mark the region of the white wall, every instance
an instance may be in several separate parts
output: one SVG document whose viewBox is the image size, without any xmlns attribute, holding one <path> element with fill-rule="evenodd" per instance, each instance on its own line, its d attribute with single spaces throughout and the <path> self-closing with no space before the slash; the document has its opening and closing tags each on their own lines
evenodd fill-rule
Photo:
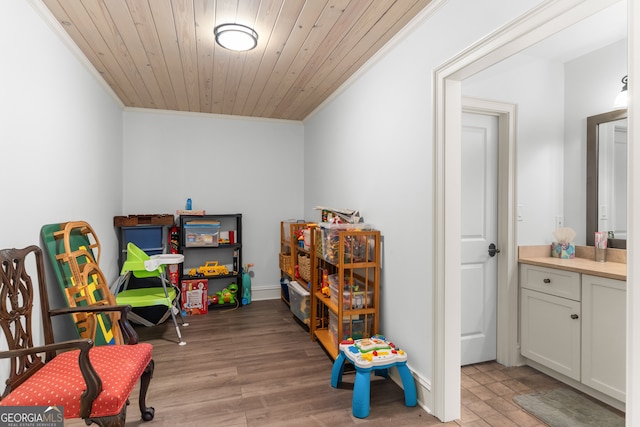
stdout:
<svg viewBox="0 0 640 427">
<path fill-rule="evenodd" d="M 554 60 L 545 60 L 525 51 L 463 82 L 463 95 L 515 103 L 518 109 L 517 172 L 517 186 L 518 204 L 522 206 L 523 221 L 518 222 L 518 245 L 548 244 L 552 242 L 556 216 L 564 216 L 564 225 L 576 230 L 576 244 L 585 244 L 586 213 L 586 117 L 612 110 L 613 100 L 622 87 L 620 80 L 626 73 L 627 44 L 626 39 L 596 50 L 565 63 Z"/>
<path fill-rule="evenodd" d="M 21 247 L 39 243 L 41 225 L 72 220 L 86 220 L 96 229 L 106 250 L 102 259 L 106 274 L 114 278 L 116 274 L 116 256 L 113 217 L 121 212 L 122 152 L 121 146 L 122 124 L 121 108 L 77 59 L 27 1 L 2 1 L 0 5 L 0 14 L 4 22 L 0 29 L 2 95 L 0 101 L 0 133 L 1 171 L 3 186 L 0 222 L 3 226 L 0 241 L 0 248 Z M 60 299 L 53 291 L 58 289 L 53 274 L 48 274 L 49 290 L 55 305 Z M 65 337 L 59 326 L 57 338 Z M 5 371 L 0 368 L 0 380 Z"/>
<path fill-rule="evenodd" d="M 120 191 L 122 178 L 121 155 L 122 118 L 120 108 L 27 2 L 0 2 L 0 13 L 7 21 L 0 28 L 0 48 L 3 53 L 3 64 L 0 68 L 0 80 L 4 82 L 0 112 L 0 143 L 2 147 L 2 173 L 5 186 L 3 207 L 0 211 L 0 220 L 5 226 L 2 233 L 2 247 L 19 247 L 38 242 L 40 227 L 45 224 L 80 219 L 91 223 L 107 246 L 113 248 L 112 217 L 121 211 Z M 115 252 L 105 254 L 107 264 L 115 258 Z"/>
<path fill-rule="evenodd" d="M 432 329 L 432 232 L 433 138 L 432 70 L 477 40 L 535 5 L 537 1 L 516 2 L 488 0 L 482 1 L 449 0 L 431 18 L 423 20 L 395 41 L 393 47 L 374 61 L 341 93 L 305 121 L 305 218 L 317 220 L 319 214 L 312 207 L 319 204 L 338 207 L 359 209 L 366 221 L 382 231 L 384 242 L 383 253 L 381 330 L 411 354 L 409 364 L 420 380 L 427 384 L 431 379 Z"/>
<path fill-rule="evenodd" d="M 555 230 L 555 217 L 563 214 L 563 175 L 564 109 L 564 68 L 562 63 L 540 59 L 523 52 L 486 70 L 463 82 L 463 96 L 495 100 L 517 105 L 516 178 L 517 203 L 522 213 L 522 221 L 517 222 L 517 244 L 522 245 L 550 244 Z M 565 226 L 574 226 L 570 222 Z"/>
<path fill-rule="evenodd" d="M 122 194 L 124 214 L 173 213 L 178 209 L 184 209 L 186 199 L 191 197 L 194 209 L 204 209 L 208 213 L 243 213 L 243 263 L 254 263 L 252 282 L 253 294 L 262 289 L 280 290 L 278 259 L 280 237 L 279 221 L 302 217 L 303 195 L 303 127 L 301 122 L 239 118 L 200 114 L 161 112 L 146 110 L 128 110 L 124 113 Z"/>
<path fill-rule="evenodd" d="M 586 139 L 586 117 L 612 111 L 615 97 L 622 87 L 621 78 L 627 74 L 627 43 L 625 39 L 568 62 L 565 66 L 565 147 L 565 174 L 564 178 L 565 188 L 565 217 L 568 223 L 576 224 L 576 242 L 582 244 L 586 243 Z"/>
<path fill-rule="evenodd" d="M 543 60 L 524 52 L 465 81 L 463 85 L 463 95 L 515 103 L 518 109 L 517 172 L 517 184 L 518 204 L 522 206 L 523 221 L 518 222 L 518 245 L 549 244 L 552 240 L 556 216 L 564 216 L 564 225 L 577 231 L 576 243 L 585 245 L 586 167 L 586 120 L 588 116 L 612 110 L 613 99 L 621 88 L 620 78 L 626 74 L 626 39 L 564 63 L 552 60 Z"/>
</svg>

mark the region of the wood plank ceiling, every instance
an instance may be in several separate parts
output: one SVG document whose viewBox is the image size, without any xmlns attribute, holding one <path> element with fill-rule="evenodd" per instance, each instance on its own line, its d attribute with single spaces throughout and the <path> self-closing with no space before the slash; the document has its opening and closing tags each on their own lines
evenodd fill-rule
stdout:
<svg viewBox="0 0 640 427">
<path fill-rule="evenodd" d="M 119 98 L 125 106 L 156 109 L 295 120 L 303 120 L 335 91 L 400 30 L 429 4 L 429 0 L 41 0 Z M 259 35 L 258 46 L 249 52 L 233 52 L 216 45 L 213 28 L 221 23 L 237 23 L 253 27 Z"/>
</svg>

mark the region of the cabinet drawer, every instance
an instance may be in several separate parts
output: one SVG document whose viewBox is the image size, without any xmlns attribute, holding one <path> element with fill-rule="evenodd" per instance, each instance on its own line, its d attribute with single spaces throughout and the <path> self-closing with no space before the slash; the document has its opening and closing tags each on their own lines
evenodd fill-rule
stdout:
<svg viewBox="0 0 640 427">
<path fill-rule="evenodd" d="M 528 265 L 521 265 L 520 274 L 521 272 L 521 287 L 542 292 L 548 294 L 571 299 L 576 301 L 580 301 L 580 273 L 544 267 Z"/>
</svg>

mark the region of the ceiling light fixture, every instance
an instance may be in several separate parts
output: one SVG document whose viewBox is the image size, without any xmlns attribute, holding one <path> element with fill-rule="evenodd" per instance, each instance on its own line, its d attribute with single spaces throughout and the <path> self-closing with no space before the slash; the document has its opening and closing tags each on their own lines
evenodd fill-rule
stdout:
<svg viewBox="0 0 640 427">
<path fill-rule="evenodd" d="M 622 79 L 623 86 L 621 91 L 616 97 L 614 103 L 614 108 L 627 108 L 628 104 L 628 95 L 627 88 L 628 76 L 625 75 Z"/>
<path fill-rule="evenodd" d="M 214 31 L 216 42 L 221 46 L 227 49 L 237 51 L 247 51 L 257 47 L 258 33 L 251 28 L 240 24 L 228 24 L 222 24 L 215 27 Z"/>
</svg>

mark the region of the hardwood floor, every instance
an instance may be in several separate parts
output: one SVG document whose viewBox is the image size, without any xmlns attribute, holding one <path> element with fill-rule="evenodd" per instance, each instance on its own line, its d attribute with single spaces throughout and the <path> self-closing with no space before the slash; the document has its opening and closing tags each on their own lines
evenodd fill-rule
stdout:
<svg viewBox="0 0 640 427">
<path fill-rule="evenodd" d="M 286 305 L 279 300 L 255 302 L 238 310 L 212 310 L 207 315 L 188 317 L 189 326 L 181 329 L 186 346 L 178 346 L 175 331 L 170 321 L 152 328 L 136 327 L 141 340 L 154 345 L 155 372 L 150 387 L 147 403 L 155 408 L 155 419 L 149 422 L 141 422 L 137 399 L 138 389 L 134 390 L 128 410 L 126 426 L 219 426 L 223 427 L 328 426 L 335 427 L 355 425 L 382 426 L 545 426 L 542 422 L 524 412 L 510 399 L 515 395 L 539 389 L 562 386 L 558 382 L 528 367 L 508 368 L 493 362 L 462 367 L 462 419 L 444 424 L 419 407 L 406 408 L 402 389 L 392 381 L 372 376 L 371 385 L 371 413 L 365 420 L 351 416 L 351 400 L 354 375 L 346 372 L 341 387 L 336 390 L 330 386 L 332 361 L 294 318 Z M 65 426 L 85 426 L 83 420 L 65 420 Z"/>
<path fill-rule="evenodd" d="M 235 311 L 213 310 L 207 315 L 188 317 L 189 326 L 181 329 L 186 346 L 178 346 L 175 331 L 170 321 L 152 328 L 136 328 L 142 341 L 153 343 L 154 349 L 155 370 L 146 402 L 155 408 L 155 419 L 149 422 L 141 422 L 135 387 L 127 412 L 127 426 L 204 426 L 245 427 L 290 426 L 294 427 L 367 425 L 388 427 L 392 421 L 394 425 L 410 426 L 457 425 L 453 423 L 443 424 L 419 407 L 405 407 L 403 390 L 393 382 L 372 376 L 371 387 L 371 414 L 365 419 L 356 419 L 351 414 L 351 389 L 355 375 L 345 372 L 342 387 L 337 389 L 330 387 L 332 360 L 293 317 L 287 306 L 281 300 L 257 301 Z M 65 426 L 85 426 L 83 420 L 65 420 Z"/>
</svg>

